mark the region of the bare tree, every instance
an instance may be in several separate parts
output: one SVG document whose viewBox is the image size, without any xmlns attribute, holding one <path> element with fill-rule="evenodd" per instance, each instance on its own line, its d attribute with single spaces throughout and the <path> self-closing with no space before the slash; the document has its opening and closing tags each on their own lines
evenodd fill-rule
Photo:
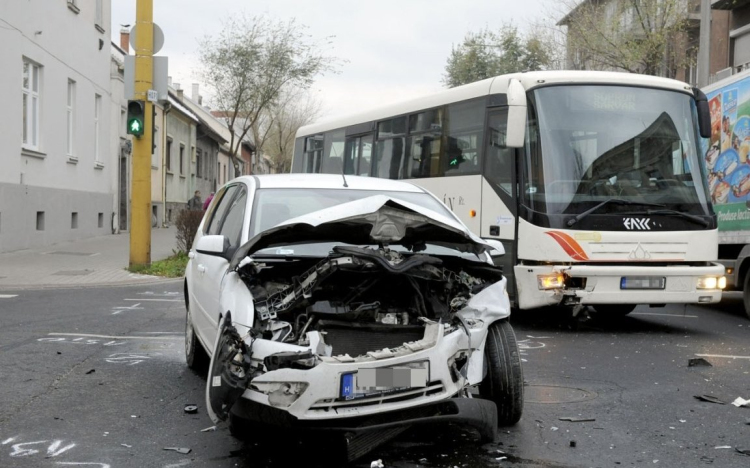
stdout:
<svg viewBox="0 0 750 468">
<path fill-rule="evenodd" d="M 283 88 L 308 89 L 318 75 L 333 70 L 337 59 L 321 54 L 321 45 L 313 42 L 304 32 L 307 27 L 297 24 L 294 19 L 285 22 L 272 20 L 263 16 L 250 18 L 242 15 L 228 18 L 219 36 L 205 38 L 201 43 L 199 77 L 211 89 L 211 102 L 223 117 L 230 132 L 229 150 L 236 175 L 240 174 L 239 146 L 272 106 L 276 105 Z"/>
<path fill-rule="evenodd" d="M 567 0 L 562 3 L 569 11 L 558 24 L 567 27 L 568 53 L 574 68 L 584 69 L 617 70 L 654 75 L 674 77 L 675 71 L 691 65 L 694 60 L 694 53 L 688 42 L 689 21 L 688 6 L 689 0 L 585 0 L 577 5 L 571 0 Z"/>
</svg>

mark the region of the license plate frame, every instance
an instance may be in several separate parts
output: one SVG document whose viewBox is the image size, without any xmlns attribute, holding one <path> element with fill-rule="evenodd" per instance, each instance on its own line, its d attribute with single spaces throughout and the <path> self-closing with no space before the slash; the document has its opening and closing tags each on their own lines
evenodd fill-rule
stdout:
<svg viewBox="0 0 750 468">
<path fill-rule="evenodd" d="M 623 276 L 620 280 L 620 290 L 664 290 L 666 287 L 666 277 L 656 276 Z"/>
<path fill-rule="evenodd" d="M 429 361 L 420 361 L 393 366 L 372 368 L 362 368 L 352 372 L 341 373 L 339 400 L 350 400 L 399 393 L 411 390 L 415 388 L 423 388 L 427 386 L 430 374 Z"/>
</svg>

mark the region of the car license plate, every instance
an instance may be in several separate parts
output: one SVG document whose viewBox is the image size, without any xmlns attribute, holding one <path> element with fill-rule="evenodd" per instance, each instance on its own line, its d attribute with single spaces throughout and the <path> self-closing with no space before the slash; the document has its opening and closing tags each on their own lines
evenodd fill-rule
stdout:
<svg viewBox="0 0 750 468">
<path fill-rule="evenodd" d="M 665 277 L 639 276 L 632 276 L 628 277 L 621 277 L 621 281 L 620 286 L 621 290 L 629 289 L 640 290 L 661 290 L 665 289 L 666 280 Z"/>
<path fill-rule="evenodd" d="M 341 381 L 340 397 L 347 400 L 388 393 L 393 393 L 413 388 L 426 387 L 429 380 L 429 366 L 427 361 L 423 361 L 394 367 L 360 369 L 356 372 L 342 374 Z"/>
</svg>

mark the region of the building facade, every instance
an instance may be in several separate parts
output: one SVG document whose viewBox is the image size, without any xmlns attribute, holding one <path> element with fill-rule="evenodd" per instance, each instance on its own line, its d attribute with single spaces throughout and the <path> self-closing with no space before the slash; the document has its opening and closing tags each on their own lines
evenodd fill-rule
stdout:
<svg viewBox="0 0 750 468">
<path fill-rule="evenodd" d="M 110 143 L 112 106 L 110 95 L 110 0 L 0 0 L 0 61 L 3 71 L 0 75 L 0 99 L 6 105 L 0 119 L 3 130 L 0 137 L 0 253 L 112 232 L 114 199 L 112 182 L 117 160 Z"/>
</svg>

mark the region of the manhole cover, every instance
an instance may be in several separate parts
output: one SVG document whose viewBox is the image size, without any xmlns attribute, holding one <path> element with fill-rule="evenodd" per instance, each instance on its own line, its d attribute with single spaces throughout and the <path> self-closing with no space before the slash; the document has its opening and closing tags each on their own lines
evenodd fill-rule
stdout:
<svg viewBox="0 0 750 468">
<path fill-rule="evenodd" d="M 73 270 L 71 271 L 59 271 L 55 273 L 53 273 L 53 275 L 64 276 L 82 276 L 90 274 L 94 270 Z"/>
<path fill-rule="evenodd" d="M 55 251 L 52 252 L 46 252 L 45 254 L 58 255 L 62 255 L 81 256 L 93 256 L 97 253 L 77 252 Z"/>
<path fill-rule="evenodd" d="M 524 400 L 529 403 L 552 404 L 568 403 L 585 401 L 593 399 L 597 397 L 597 393 L 577 388 L 560 386 L 544 385 L 527 385 L 524 390 Z"/>
</svg>

